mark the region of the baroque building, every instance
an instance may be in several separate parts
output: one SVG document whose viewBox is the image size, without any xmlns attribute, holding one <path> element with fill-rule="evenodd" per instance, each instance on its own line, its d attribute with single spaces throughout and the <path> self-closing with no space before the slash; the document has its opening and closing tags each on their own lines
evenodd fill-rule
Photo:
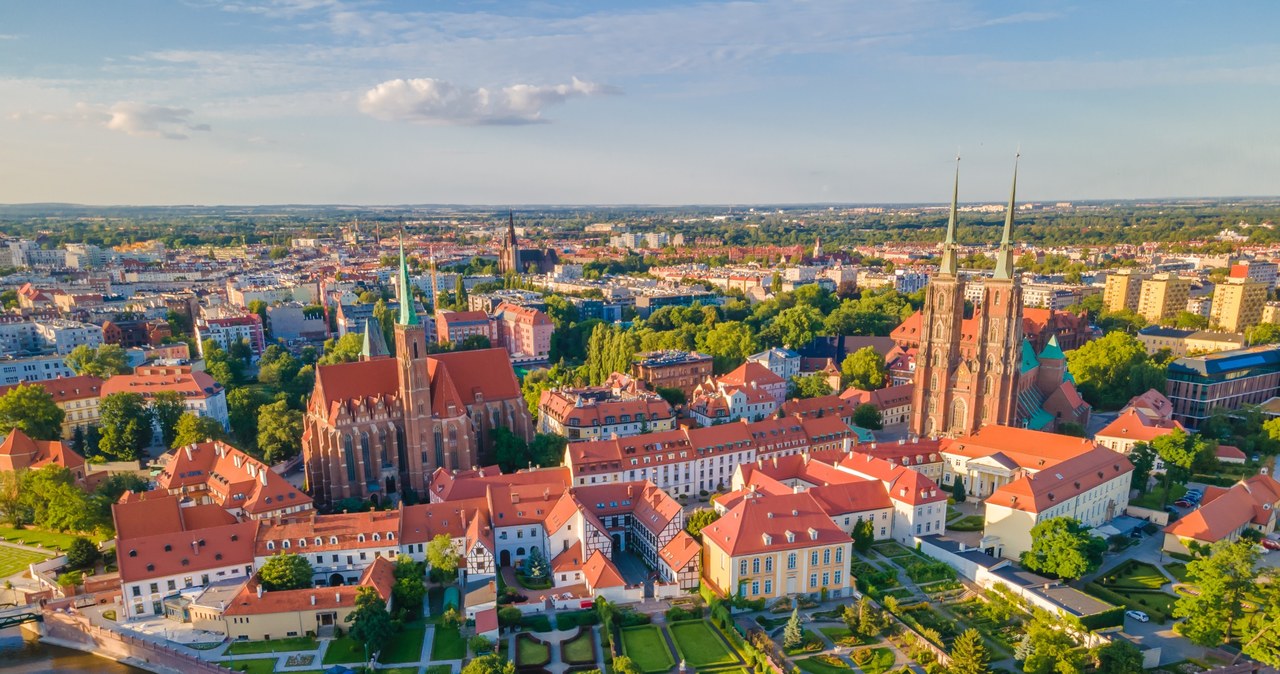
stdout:
<svg viewBox="0 0 1280 674">
<path fill-rule="evenodd" d="M 366 339 L 361 361 L 316 367 L 316 383 L 304 417 L 303 449 L 307 489 L 319 504 L 331 504 L 345 498 L 371 499 L 383 503 L 405 493 L 422 494 L 434 469 L 463 470 L 482 465 L 492 444 L 491 435 L 496 428 L 505 428 L 527 441 L 532 438 L 534 426 L 504 349 L 488 349 L 428 355 L 426 331 L 410 303 L 402 303 L 395 327 L 395 358 L 390 357 L 378 334 Z M 401 293 L 409 293 L 409 275 L 402 248 L 397 282 Z"/>
</svg>

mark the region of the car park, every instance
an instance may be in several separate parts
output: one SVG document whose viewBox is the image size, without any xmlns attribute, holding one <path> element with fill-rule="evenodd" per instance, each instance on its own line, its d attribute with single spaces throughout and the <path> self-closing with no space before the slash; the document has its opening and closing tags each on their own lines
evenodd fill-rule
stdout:
<svg viewBox="0 0 1280 674">
<path fill-rule="evenodd" d="M 1144 623 L 1149 622 L 1150 618 L 1145 612 L 1134 610 L 1129 610 L 1125 612 L 1126 616 L 1140 622 Z"/>
</svg>

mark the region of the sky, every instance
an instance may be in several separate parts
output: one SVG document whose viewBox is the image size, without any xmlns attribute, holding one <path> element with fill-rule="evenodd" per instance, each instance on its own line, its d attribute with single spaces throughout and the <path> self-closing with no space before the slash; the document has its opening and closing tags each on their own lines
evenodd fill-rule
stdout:
<svg viewBox="0 0 1280 674">
<path fill-rule="evenodd" d="M 961 155 L 961 201 L 998 201 L 1006 196 L 1015 153 L 1020 151 L 1019 196 L 1041 201 L 1216 196 L 1271 196 L 1280 193 L 1280 42 L 1274 38 L 1280 7 L 1276 2 L 883 0 L 684 2 L 456 2 L 353 0 L 114 0 L 8 2 L 0 6 L 0 203 L 63 202 L 94 204 L 724 204 L 941 202 L 949 199 L 955 155 Z"/>
</svg>

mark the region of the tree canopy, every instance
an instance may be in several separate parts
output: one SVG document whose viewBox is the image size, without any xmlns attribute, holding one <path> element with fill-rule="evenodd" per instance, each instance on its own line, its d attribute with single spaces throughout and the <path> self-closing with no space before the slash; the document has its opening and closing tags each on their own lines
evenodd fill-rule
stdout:
<svg viewBox="0 0 1280 674">
<path fill-rule="evenodd" d="M 847 356 L 841 364 L 841 370 L 845 380 L 845 384 L 862 390 L 870 391 L 885 387 L 887 380 L 887 368 L 883 358 L 872 346 L 867 346 Z"/>
<path fill-rule="evenodd" d="M 1031 529 L 1032 547 L 1022 553 L 1020 560 L 1023 566 L 1033 571 L 1064 579 L 1075 580 L 1098 568 L 1107 545 L 1104 540 L 1091 535 L 1078 520 L 1068 517 L 1055 517 L 1040 522 Z"/>
<path fill-rule="evenodd" d="M 152 415 L 142 394 L 128 392 L 119 392 L 106 395 L 100 403 L 99 412 L 101 420 L 102 434 L 98 447 L 99 453 L 111 460 L 130 461 L 138 459 L 141 455 L 143 450 L 151 444 L 153 433 Z"/>
<path fill-rule="evenodd" d="M 1173 616 L 1186 619 L 1176 625 L 1176 631 L 1200 646 L 1217 647 L 1232 638 L 1235 625 L 1244 615 L 1244 606 L 1247 593 L 1254 587 L 1257 576 L 1254 569 L 1259 557 L 1255 544 L 1247 540 L 1230 541 L 1222 540 L 1212 545 L 1208 556 L 1197 558 L 1187 564 L 1187 580 L 1197 588 L 1198 593 L 1181 595 L 1174 606 Z"/>
<path fill-rule="evenodd" d="M 37 384 L 28 384 L 20 383 L 0 397 L 0 434 L 6 434 L 13 429 L 17 428 L 30 437 L 39 440 L 53 440 L 60 438 L 65 412 L 55 403 L 52 395 L 43 387 Z"/>
<path fill-rule="evenodd" d="M 1110 333 L 1099 339 L 1088 342 L 1079 348 L 1067 353 L 1068 366 L 1079 387 L 1081 395 L 1098 409 L 1117 409 L 1132 397 L 1152 388 L 1164 390 L 1164 370 L 1151 362 L 1142 344 L 1132 335 L 1119 331 Z"/>
<path fill-rule="evenodd" d="M 258 572 L 259 581 L 267 591 L 288 590 L 312 587 L 313 568 L 306 557 L 293 553 L 283 552 L 274 555 L 267 559 Z"/>
</svg>

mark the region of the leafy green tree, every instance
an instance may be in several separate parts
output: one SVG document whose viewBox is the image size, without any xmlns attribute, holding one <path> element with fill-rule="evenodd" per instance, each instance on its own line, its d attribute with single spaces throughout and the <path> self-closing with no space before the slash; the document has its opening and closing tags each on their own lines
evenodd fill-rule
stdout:
<svg viewBox="0 0 1280 674">
<path fill-rule="evenodd" d="M 759 350 L 759 343 L 750 327 L 744 323 L 736 321 L 724 321 L 716 324 L 709 330 L 699 333 L 697 340 L 699 350 L 714 357 L 713 370 L 718 373 L 726 373 L 741 365 L 747 357 Z"/>
<path fill-rule="evenodd" d="M 1163 481 L 1163 505 L 1168 505 L 1169 497 L 1169 489 L 1175 474 L 1180 478 L 1189 477 L 1190 469 L 1198 457 L 1208 452 L 1207 443 L 1200 434 L 1192 435 L 1180 429 L 1155 438 L 1148 444 L 1165 465 L 1165 473 Z"/>
<path fill-rule="evenodd" d="M 99 530 L 114 531 L 114 523 L 112 517 L 112 504 L 116 503 L 125 492 L 139 493 L 147 490 L 150 485 L 148 480 L 138 475 L 129 473 L 116 473 L 108 476 L 95 490 L 89 500 L 93 519 Z"/>
<path fill-rule="evenodd" d="M 803 633 L 798 612 L 798 606 L 795 606 L 791 615 L 784 628 L 783 637 L 783 644 L 785 649 L 793 649 L 799 647 L 803 640 Z"/>
<path fill-rule="evenodd" d="M 127 357 L 122 347 L 115 344 L 101 344 L 95 349 L 86 345 L 76 346 L 64 359 L 65 364 L 78 375 L 86 375 L 106 379 L 114 375 L 128 372 Z"/>
<path fill-rule="evenodd" d="M 473 658 L 461 669 L 461 674 L 516 674 L 515 662 L 498 654 L 494 653 Z M 614 659 L 614 674 L 643 674 L 624 656 L 620 656 Z M 625 665 L 629 666 L 631 670 L 625 671 L 619 668 L 619 661 L 625 661 Z"/>
<path fill-rule="evenodd" d="M 18 528 L 32 523 L 34 514 L 20 490 L 21 473 L 13 471 L 0 471 L 0 519 L 11 526 Z"/>
<path fill-rule="evenodd" d="M 1209 321 L 1208 317 L 1198 314 L 1186 311 L 1182 311 L 1173 317 L 1172 322 L 1174 327 L 1182 329 L 1187 329 L 1202 330 L 1209 327 Z"/>
<path fill-rule="evenodd" d="M 1097 674 L 1131 674 L 1143 671 L 1143 657 L 1141 651 L 1132 643 L 1124 639 L 1117 639 L 1099 646 L 1093 650 Z"/>
<path fill-rule="evenodd" d="M 354 332 L 350 332 L 337 339 L 329 339 L 325 341 L 323 348 L 323 354 L 318 361 L 318 365 L 325 365 L 348 362 L 353 362 L 359 359 L 363 346 L 363 340 L 362 335 Z"/>
<path fill-rule="evenodd" d="M 1112 332 L 1097 340 L 1089 342 L 1077 349 L 1067 353 L 1068 364 L 1083 397 L 1098 409 L 1116 409 L 1134 395 L 1142 393 L 1152 381 L 1161 379 L 1161 373 L 1149 365 L 1144 346 L 1133 336 L 1123 332 Z M 1135 391 L 1140 385 L 1144 388 Z"/>
<path fill-rule="evenodd" d="M 37 384 L 20 383 L 0 397 L 0 434 L 6 434 L 15 428 L 20 430 L 31 438 L 39 440 L 54 440 L 60 437 L 65 414 L 55 403 L 52 395 L 43 387 Z"/>
<path fill-rule="evenodd" d="M 563 460 L 565 450 L 568 444 L 567 438 L 555 434 L 537 433 L 528 448 L 529 459 L 538 467 L 551 467 L 560 465 Z"/>
<path fill-rule="evenodd" d="M 873 430 L 880 430 L 883 426 L 879 409 L 874 405 L 870 403 L 864 403 L 855 408 L 853 416 L 853 424 L 862 428 Z"/>
<path fill-rule="evenodd" d="M 950 654 L 950 661 L 946 669 L 947 674 L 986 674 L 990 672 L 990 656 L 981 635 L 977 630 L 970 628 L 961 633 L 953 642 Z"/>
<path fill-rule="evenodd" d="M 869 519 L 859 519 L 856 523 L 852 532 L 852 537 L 855 548 L 859 553 L 869 553 L 874 542 L 875 531 L 873 522 Z"/>
<path fill-rule="evenodd" d="M 456 351 L 464 351 L 486 349 L 493 347 L 491 341 L 486 335 L 468 335 L 456 347 Z"/>
<path fill-rule="evenodd" d="M 818 309 L 806 305 L 792 307 L 779 312 L 772 322 L 761 332 L 761 338 L 764 343 L 774 346 L 781 346 L 800 349 L 807 346 L 817 335 L 824 320 Z"/>
<path fill-rule="evenodd" d="M 302 412 L 295 410 L 290 410 L 285 401 L 278 401 L 259 408 L 257 440 L 257 446 L 267 464 L 274 464 L 296 456 L 301 450 L 302 422 Z"/>
<path fill-rule="evenodd" d="M 655 392 L 669 404 L 673 406 L 683 405 L 686 401 L 686 397 L 682 389 L 671 387 L 662 387 L 660 386 L 655 388 Z"/>
<path fill-rule="evenodd" d="M 247 387 L 232 388 L 226 395 L 229 421 L 232 432 L 242 448 L 250 452 L 257 448 L 258 409 L 272 401 L 261 387 Z"/>
<path fill-rule="evenodd" d="M 259 581 L 266 590 L 271 591 L 298 589 L 312 587 L 313 570 L 312 566 L 306 557 L 297 554 L 286 552 L 280 552 L 267 559 L 258 572 Z"/>
<path fill-rule="evenodd" d="M 887 368 L 883 358 L 873 347 L 867 346 L 847 356 L 841 364 L 841 370 L 847 385 L 863 390 L 870 391 L 885 387 L 887 379 Z"/>
<path fill-rule="evenodd" d="M 383 599 L 379 597 L 376 590 L 371 585 L 358 588 L 355 603 L 356 607 L 344 620 L 351 623 L 349 636 L 364 647 L 366 662 L 370 660 L 372 654 L 380 651 L 394 636 L 395 629 Z"/>
<path fill-rule="evenodd" d="M 31 522 L 37 526 L 58 531 L 90 531 L 96 524 L 93 515 L 94 511 L 87 494 L 74 484 L 74 479 L 69 470 L 58 465 L 47 465 L 39 469 L 24 471 L 19 475 L 19 492 L 25 508 L 31 515 Z"/>
<path fill-rule="evenodd" d="M 170 444 L 170 448 L 176 448 L 192 444 L 201 443 L 207 440 L 226 440 L 227 436 L 225 430 L 217 420 L 186 411 L 179 418 L 175 425 L 173 439 Z"/>
<path fill-rule="evenodd" d="M 1101 563 L 1106 547 L 1105 541 L 1089 534 L 1087 529 L 1078 520 L 1068 517 L 1055 517 L 1040 522 L 1031 529 L 1032 547 L 1021 555 L 1021 564 L 1030 570 L 1059 578 L 1072 580 L 1077 579 L 1096 569 Z"/>
<path fill-rule="evenodd" d="M 1234 625 L 1243 617 L 1246 596 L 1255 585 L 1257 578 L 1255 567 L 1259 557 L 1256 546 L 1247 540 L 1231 541 L 1221 540 L 1211 546 L 1209 555 L 1198 558 L 1187 564 L 1187 581 L 1198 589 L 1198 593 L 1181 595 L 1174 606 L 1173 616 L 1186 619 L 1176 625 L 1176 631 L 1198 645 L 1215 648 L 1232 638 Z"/>
<path fill-rule="evenodd" d="M 685 524 L 685 530 L 696 539 L 704 528 L 717 520 L 721 517 L 720 513 L 711 508 L 701 508 L 694 511 L 687 516 Z"/>
<path fill-rule="evenodd" d="M 529 460 L 529 452 L 527 443 L 521 438 L 505 427 L 499 427 L 490 432 L 494 450 L 494 455 L 503 472 L 513 472 L 521 468 L 526 468 Z"/>
<path fill-rule="evenodd" d="M 422 576 L 417 563 L 410 557 L 404 554 L 397 556 L 394 570 L 395 582 L 393 588 L 393 603 L 401 613 L 411 619 L 421 617 L 426 591 Z"/>
<path fill-rule="evenodd" d="M 129 392 L 119 392 L 107 395 L 102 400 L 99 407 L 102 429 L 102 436 L 98 446 L 99 452 L 113 460 L 132 461 L 140 457 L 143 450 L 152 443 L 153 427 L 151 412 L 141 394 Z"/>
<path fill-rule="evenodd" d="M 84 537 L 76 537 L 66 552 L 67 564 L 73 569 L 84 569 L 91 568 L 101 556 L 96 545 Z"/>
<path fill-rule="evenodd" d="M 1261 323 L 1246 330 L 1246 337 L 1249 343 L 1254 345 L 1271 344 L 1280 343 L 1280 325 L 1272 323 Z"/>
<path fill-rule="evenodd" d="M 185 412 L 185 398 L 181 393 L 174 391 L 160 391 L 153 395 L 151 401 L 151 412 L 161 431 L 162 443 L 165 447 L 172 447 L 177 433 L 177 424 Z"/>
<path fill-rule="evenodd" d="M 1262 571 L 1259 575 L 1265 575 L 1273 580 L 1265 583 L 1258 583 L 1255 590 L 1255 595 L 1258 599 L 1258 605 L 1248 632 L 1240 639 L 1243 643 L 1242 650 L 1244 654 L 1272 667 L 1280 666 L 1280 582 L 1276 582 L 1278 569 L 1270 568 Z"/>
<path fill-rule="evenodd" d="M 833 393 L 825 375 L 817 372 L 809 375 L 793 377 L 791 383 L 790 397 L 799 398 L 814 398 L 829 395 Z"/>
<path fill-rule="evenodd" d="M 459 555 L 453 544 L 452 539 L 446 534 L 437 534 L 428 544 L 426 550 L 426 557 L 431 568 L 437 570 L 447 577 L 452 577 L 456 574 L 459 564 Z"/>
<path fill-rule="evenodd" d="M 1058 624 L 1056 618 L 1044 612 L 1038 612 L 1028 625 L 1025 642 L 1025 646 L 1019 645 L 1019 654 L 1025 655 L 1023 667 L 1023 671 L 1028 674 L 1082 674 L 1084 670 L 1084 657 L 1072 635 Z"/>
</svg>

